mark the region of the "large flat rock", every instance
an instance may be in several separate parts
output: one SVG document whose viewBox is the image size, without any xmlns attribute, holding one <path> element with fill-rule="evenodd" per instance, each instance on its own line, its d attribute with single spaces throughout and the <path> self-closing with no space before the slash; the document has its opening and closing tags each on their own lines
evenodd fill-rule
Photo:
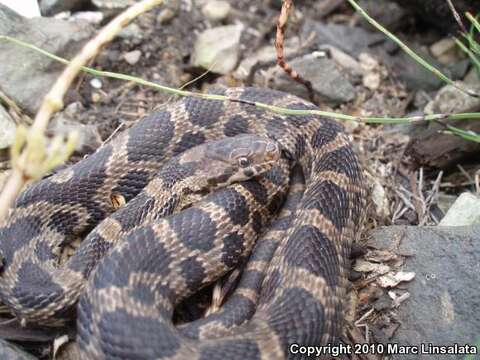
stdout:
<svg viewBox="0 0 480 360">
<path fill-rule="evenodd" d="M 394 252 L 413 255 L 407 258 L 403 271 L 412 271 L 416 273 L 416 277 L 407 287 L 412 296 L 398 307 L 398 319 L 401 325 L 390 341 L 402 345 L 418 345 L 431 343 L 437 345 L 473 345 L 480 340 L 480 253 L 480 225 L 454 227 L 413 227 L 395 226 L 379 228 L 371 232 L 371 244 L 382 249 L 396 249 Z M 465 355 L 395 355 L 392 359 L 464 359 Z M 480 359 L 479 354 L 473 359 Z"/>
<path fill-rule="evenodd" d="M 42 54 L 6 41 L 0 41 L 0 89 L 16 102 L 21 108 L 31 114 L 35 113 L 49 89 L 65 66 L 50 59 Z M 37 46 L 52 53 L 63 57 L 70 58 L 79 50 L 81 46 L 93 33 L 93 29 L 85 22 L 73 22 L 57 19 L 40 17 L 29 19 L 23 17 L 0 3 L 0 34 L 12 37 Z"/>
</svg>

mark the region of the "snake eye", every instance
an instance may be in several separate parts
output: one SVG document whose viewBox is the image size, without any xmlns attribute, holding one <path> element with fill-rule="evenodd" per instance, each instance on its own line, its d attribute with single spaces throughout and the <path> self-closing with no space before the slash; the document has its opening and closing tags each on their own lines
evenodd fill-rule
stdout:
<svg viewBox="0 0 480 360">
<path fill-rule="evenodd" d="M 238 159 L 238 163 L 240 167 L 245 168 L 250 165 L 250 161 L 246 157 L 242 157 Z"/>
</svg>

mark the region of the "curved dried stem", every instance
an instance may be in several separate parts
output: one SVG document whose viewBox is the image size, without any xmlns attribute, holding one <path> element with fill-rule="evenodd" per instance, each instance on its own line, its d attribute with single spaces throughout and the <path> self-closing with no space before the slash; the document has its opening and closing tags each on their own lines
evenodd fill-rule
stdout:
<svg viewBox="0 0 480 360">
<path fill-rule="evenodd" d="M 289 14 L 293 5 L 293 0 L 282 0 L 282 6 L 280 15 L 278 19 L 277 26 L 276 34 L 275 45 L 277 60 L 277 64 L 283 69 L 285 73 L 295 81 L 305 86 L 308 92 L 310 100 L 315 103 L 314 90 L 311 82 L 305 79 L 295 70 L 287 63 L 284 54 L 284 47 L 285 31 L 288 20 Z"/>
</svg>

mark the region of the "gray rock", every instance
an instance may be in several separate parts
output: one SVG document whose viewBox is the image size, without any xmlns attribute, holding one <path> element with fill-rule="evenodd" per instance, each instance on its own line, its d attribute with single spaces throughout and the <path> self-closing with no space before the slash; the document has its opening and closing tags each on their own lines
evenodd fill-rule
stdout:
<svg viewBox="0 0 480 360">
<path fill-rule="evenodd" d="M 89 4 L 89 0 L 41 0 L 39 4 L 40 6 L 40 10 L 43 16 L 50 16 L 58 13 L 64 11 L 71 11 L 79 8 L 83 5 Z"/>
<path fill-rule="evenodd" d="M 76 155 L 80 155 L 89 154 L 93 152 L 103 143 L 99 133 L 98 126 L 94 124 L 90 125 L 80 124 L 77 120 L 80 112 L 84 110 L 82 106 L 78 101 L 67 106 L 64 111 L 57 113 L 53 119 L 49 123 L 47 130 L 47 135 L 52 136 L 60 135 L 66 138 L 70 132 L 75 131 L 77 132 L 79 136 L 75 148 Z"/>
<path fill-rule="evenodd" d="M 125 53 L 123 57 L 124 57 L 125 61 L 131 65 L 135 65 L 140 59 L 141 55 L 142 57 L 142 52 L 139 50 L 135 50 Z"/>
<path fill-rule="evenodd" d="M 15 123 L 6 110 L 0 104 L 0 150 L 9 147 L 12 143 L 14 139 L 16 127 Z"/>
<path fill-rule="evenodd" d="M 302 26 L 302 37 L 305 39 L 310 38 L 310 34 L 314 33 L 314 43 L 318 46 L 331 45 L 355 57 L 363 51 L 368 50 L 370 46 L 376 43 L 384 41 L 385 37 L 377 32 L 371 32 L 359 27 L 354 27 L 337 24 L 326 24 L 321 22 L 317 22 L 307 19 Z"/>
<path fill-rule="evenodd" d="M 461 194 L 450 208 L 446 214 L 442 219 L 438 225 L 445 226 L 462 226 L 467 225 L 480 224 L 480 197 L 468 192 L 466 192 Z"/>
<path fill-rule="evenodd" d="M 65 66 L 31 50 L 2 40 L 0 47 L 0 88 L 24 110 L 31 114 L 35 114 L 44 96 Z M 37 18 L 27 19 L 20 16 L 6 7 L 0 4 L 0 34 L 9 36 L 35 45 L 59 56 L 70 58 L 77 52 L 84 40 L 88 39 L 93 34 L 93 30 L 86 22 L 73 22 L 48 18 Z"/>
<path fill-rule="evenodd" d="M 243 29 L 243 25 L 229 25 L 208 29 L 198 35 L 194 48 L 192 59 L 192 65 L 202 67 L 216 73 L 222 74 L 226 74 L 233 70 L 237 64 L 239 57 L 240 39 Z"/>
<path fill-rule="evenodd" d="M 392 1 L 387 0 L 383 0 L 381 6 L 379 6 L 378 0 L 360 0 L 359 5 L 373 18 L 385 27 L 391 31 L 394 31 L 404 20 L 405 12 L 399 5 Z M 368 21 L 359 15 L 362 26 L 369 28 L 367 29 L 375 30 L 373 26 L 368 23 Z"/>
<path fill-rule="evenodd" d="M 202 8 L 202 14 L 206 17 L 211 21 L 220 21 L 226 18 L 230 12 L 231 6 L 227 1 L 220 1 L 214 0 L 206 3 Z"/>
<path fill-rule="evenodd" d="M 336 67 L 335 62 L 329 58 L 319 57 L 314 54 L 310 54 L 303 57 L 294 59 L 290 62 L 290 66 L 294 69 L 305 79 L 309 80 L 312 84 L 315 95 L 320 100 L 328 103 L 335 104 L 351 101 L 355 98 L 355 89 L 351 84 Z M 274 66 L 271 70 L 273 72 L 271 81 L 268 85 L 276 89 L 291 93 L 308 99 L 308 92 L 304 85 L 300 84 L 287 75 L 283 70 Z"/>
<path fill-rule="evenodd" d="M 160 24 L 167 24 L 176 16 L 176 12 L 172 9 L 170 8 L 166 8 L 162 10 L 161 10 L 156 19 L 156 21 Z"/>
<path fill-rule="evenodd" d="M 389 342 L 404 345 L 418 345 L 431 343 L 436 345 L 467 344 L 474 345 L 480 334 L 480 298 L 478 285 L 480 281 L 480 225 L 457 227 L 413 227 L 395 226 L 378 228 L 371 232 L 371 245 L 381 249 L 398 249 L 397 253 L 413 255 L 406 258 L 403 270 L 416 272 L 416 277 L 408 286 L 411 297 L 401 304 L 397 310 L 397 317 L 401 325 Z M 463 359 L 464 355 L 453 356 L 429 355 L 394 355 L 393 359 L 415 360 L 422 359 Z"/>
<path fill-rule="evenodd" d="M 261 48 L 254 53 L 250 55 L 242 60 L 233 74 L 234 77 L 239 80 L 245 80 L 249 77 L 252 70 L 254 66 L 261 64 L 266 66 L 270 66 L 276 64 L 276 51 L 273 45 L 269 45 Z M 285 57 L 289 58 L 293 53 L 297 52 L 300 46 L 300 42 L 297 37 L 293 37 L 285 40 L 285 46 L 284 53 Z"/>
<path fill-rule="evenodd" d="M 345 25 L 335 24 L 326 24 L 310 20 L 306 20 L 301 30 L 303 38 L 309 38 L 312 33 L 314 34 L 314 43 L 318 46 L 331 45 L 355 57 L 356 57 L 362 52 L 373 52 L 381 57 L 384 62 L 404 81 L 410 89 L 416 90 L 421 89 L 429 91 L 435 90 L 442 86 L 443 82 L 437 77 L 417 63 L 406 54 L 401 51 L 391 56 L 392 51 L 399 48 L 389 40 L 382 34 L 377 31 L 369 31 L 359 27 L 353 27 Z M 459 79 L 463 77 L 468 69 L 469 61 L 465 60 L 458 63 L 447 66 L 440 63 L 434 58 L 427 54 L 414 44 L 409 44 L 412 49 L 434 66 L 439 69 L 452 79 Z"/>
<path fill-rule="evenodd" d="M 463 80 L 465 83 L 470 84 L 479 84 L 480 82 L 480 77 L 478 71 L 476 67 L 472 66 L 470 70 L 468 71 Z"/>
<path fill-rule="evenodd" d="M 142 38 L 142 31 L 139 26 L 135 23 L 131 23 L 126 27 L 121 30 L 118 35 L 120 37 L 124 39 L 133 40 L 134 43 L 140 42 Z"/>
<path fill-rule="evenodd" d="M 103 87 L 103 83 L 102 82 L 99 78 L 95 77 L 90 80 L 89 83 L 94 89 L 101 89 Z"/>
<path fill-rule="evenodd" d="M 123 9 L 134 4 L 136 0 L 91 0 L 93 4 L 99 8 L 104 9 Z"/>
<path fill-rule="evenodd" d="M 464 112 L 466 113 L 480 111 L 480 98 L 477 98 L 464 93 L 457 88 L 451 85 L 446 85 L 440 89 L 434 99 L 427 104 L 424 110 L 426 114 L 441 113 L 460 113 Z M 480 84 L 470 84 L 459 81 L 455 83 L 461 87 L 472 91 L 478 93 L 480 92 Z"/>
<path fill-rule="evenodd" d="M 406 83 L 407 87 L 413 90 L 419 90 L 432 91 L 441 87 L 444 83 L 442 80 L 416 62 L 404 52 L 401 52 L 392 56 L 385 56 L 383 60 L 387 65 L 391 67 L 396 75 Z M 433 66 L 441 71 L 450 78 L 455 80 L 460 79 L 465 75 L 469 65 L 469 61 L 465 60 L 458 63 L 447 66 L 438 62 L 435 58 L 426 53 L 422 50 L 414 45 L 411 45 L 414 51 Z"/>
<path fill-rule="evenodd" d="M 103 13 L 100 11 L 78 11 L 80 12 L 76 12 L 70 16 L 70 19 L 85 21 L 91 24 L 96 25 L 100 25 L 103 21 L 105 17 Z"/>
<path fill-rule="evenodd" d="M 430 122 L 425 124 L 412 125 L 415 131 L 411 133 L 411 140 L 406 149 L 406 153 L 412 156 L 419 164 L 443 168 L 454 166 L 460 161 L 470 156 L 475 156 L 480 149 L 480 144 L 473 141 L 469 141 L 453 135 L 441 133 L 444 129 L 444 125 L 434 122 Z M 480 99 L 467 95 L 451 85 L 446 85 L 437 93 L 434 99 L 425 106 L 424 113 L 428 114 L 437 113 L 468 113 L 480 110 Z M 480 131 L 480 122 L 469 119 L 455 121 L 454 125 L 459 128 L 477 133 Z M 456 83 L 465 88 L 476 92 L 480 91 L 480 85 L 461 82 Z"/>
</svg>

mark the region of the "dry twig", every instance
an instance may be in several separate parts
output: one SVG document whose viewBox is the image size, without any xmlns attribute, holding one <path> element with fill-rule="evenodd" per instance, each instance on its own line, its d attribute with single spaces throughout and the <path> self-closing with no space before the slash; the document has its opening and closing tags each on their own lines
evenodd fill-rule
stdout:
<svg viewBox="0 0 480 360">
<path fill-rule="evenodd" d="M 277 30 L 276 35 L 275 46 L 277 57 L 277 63 L 285 72 L 289 76 L 294 80 L 301 84 L 305 86 L 309 94 L 310 100 L 314 103 L 314 94 L 312 85 L 310 81 L 303 79 L 301 75 L 292 68 L 286 61 L 284 53 L 284 48 L 285 30 L 288 20 L 289 13 L 293 5 L 293 0 L 283 0 L 282 5 L 281 12 L 277 24 Z"/>
<path fill-rule="evenodd" d="M 450 0 L 446 0 L 447 3 L 454 17 L 460 28 L 463 33 L 467 34 L 468 32 L 465 26 L 452 1 Z"/>
</svg>

